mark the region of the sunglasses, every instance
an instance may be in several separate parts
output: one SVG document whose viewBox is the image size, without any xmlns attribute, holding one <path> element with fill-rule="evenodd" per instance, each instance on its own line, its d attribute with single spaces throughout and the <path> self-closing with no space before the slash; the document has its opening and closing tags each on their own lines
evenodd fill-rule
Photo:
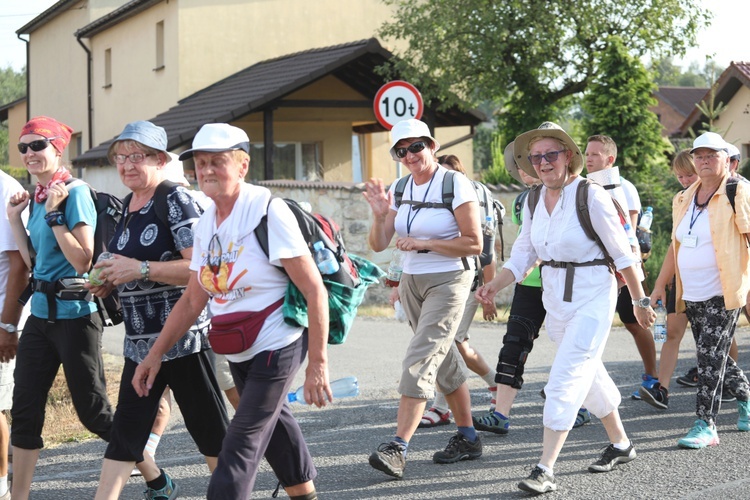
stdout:
<svg viewBox="0 0 750 500">
<path fill-rule="evenodd" d="M 567 151 L 566 149 L 556 151 L 551 151 L 544 154 L 530 155 L 528 158 L 532 165 L 537 166 L 542 163 L 542 159 L 545 159 L 549 164 L 557 160 L 560 153 Z"/>
<path fill-rule="evenodd" d="M 154 156 L 153 154 L 133 153 L 128 155 L 116 154 L 112 156 L 112 158 L 116 164 L 124 164 L 128 159 L 131 164 L 138 164 L 144 161 L 146 157 L 150 156 Z"/>
<path fill-rule="evenodd" d="M 420 142 L 415 142 L 411 144 L 407 147 L 397 148 L 395 149 L 395 153 L 398 158 L 405 158 L 408 152 L 413 153 L 411 154 L 416 154 L 424 150 L 427 147 L 424 141 L 418 141 Z"/>
<path fill-rule="evenodd" d="M 31 141 L 30 143 L 26 143 L 20 142 L 17 145 L 18 149 L 21 154 L 26 154 L 29 148 L 35 152 L 39 152 L 47 148 L 52 141 L 60 137 L 54 137 L 52 138 L 48 138 Z"/>
<path fill-rule="evenodd" d="M 215 276 L 219 274 L 221 266 L 221 262 L 223 251 L 218 235 L 219 234 L 214 234 L 212 238 L 209 243 L 208 250 L 208 257 L 207 262 L 210 269 Z M 216 247 L 218 245 L 218 253 L 215 253 Z"/>
</svg>

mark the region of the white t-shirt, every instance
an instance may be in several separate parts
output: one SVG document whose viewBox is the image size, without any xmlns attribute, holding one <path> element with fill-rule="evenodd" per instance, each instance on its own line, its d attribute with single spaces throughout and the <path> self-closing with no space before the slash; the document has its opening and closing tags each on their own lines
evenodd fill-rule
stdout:
<svg viewBox="0 0 750 500">
<path fill-rule="evenodd" d="M 2 200 L 2 207 L 0 207 L 0 308 L 3 307 L 6 295 L 8 274 L 10 270 L 10 263 L 7 252 L 12 251 L 18 251 L 18 247 L 14 239 L 10 223 L 8 218 L 6 209 L 10 200 L 11 196 L 24 190 L 19 182 L 11 176 L 0 169 L 0 200 Z M 21 330 L 29 314 L 30 301 L 24 308 L 17 328 Z M 28 217 L 28 207 L 21 216 L 25 227 L 26 226 Z"/>
<path fill-rule="evenodd" d="M 709 218 L 709 209 L 705 208 L 702 212 L 695 209 L 694 201 L 676 229 L 675 236 L 680 245 L 677 257 L 677 264 L 679 268 L 683 289 L 683 300 L 698 302 L 707 300 L 713 297 L 723 295 L 718 265 L 712 240 Z M 695 247 L 691 247 L 685 244 L 685 238 L 688 234 L 697 238 L 697 243 Z M 689 227 L 693 219 L 692 229 Z"/>
<path fill-rule="evenodd" d="M 260 311 L 284 297 L 290 279 L 276 267 L 282 259 L 292 258 L 310 254 L 295 217 L 282 199 L 275 199 L 268 205 L 272 195 L 268 189 L 245 183 L 229 217 L 216 227 L 216 208 L 213 204 L 208 207 L 194 229 L 194 246 L 190 269 L 197 272 L 199 283 L 212 296 L 209 305 L 210 316 L 238 312 Z M 234 362 L 249 360 L 260 352 L 280 349 L 299 339 L 304 328 L 286 325 L 280 307 L 267 318 L 253 346 L 248 350 L 237 354 L 227 355 L 227 359 Z M 268 208 L 269 258 L 264 254 L 253 232 Z M 210 263 L 219 264 L 220 270 L 217 276 L 213 272 Z"/>
<path fill-rule="evenodd" d="M 627 202 L 627 206 L 630 211 L 641 211 L 641 204 L 638 192 L 634 185 L 630 182 L 621 176 L 620 180 Z"/>
<path fill-rule="evenodd" d="M 439 239 L 448 240 L 458 237 L 460 233 L 454 214 L 444 208 L 423 208 L 415 211 L 410 204 L 402 203 L 397 210 L 395 202 L 391 205 L 391 210 L 397 211 L 395 222 L 396 233 L 401 237 L 410 236 L 417 239 Z M 443 255 L 435 252 L 421 253 L 407 251 L 402 270 L 409 274 L 425 274 L 465 269 L 462 259 Z M 442 185 L 447 169 L 439 165 L 432 180 L 417 186 L 411 178 L 405 187 L 402 201 L 409 201 L 442 203 Z M 476 192 L 468 179 L 463 175 L 457 173 L 454 177 L 454 199 L 452 205 L 454 210 L 463 204 L 469 202 L 477 203 Z M 389 191 L 393 194 L 398 181 L 391 184 Z M 474 268 L 473 258 L 467 258 L 470 268 Z"/>
</svg>

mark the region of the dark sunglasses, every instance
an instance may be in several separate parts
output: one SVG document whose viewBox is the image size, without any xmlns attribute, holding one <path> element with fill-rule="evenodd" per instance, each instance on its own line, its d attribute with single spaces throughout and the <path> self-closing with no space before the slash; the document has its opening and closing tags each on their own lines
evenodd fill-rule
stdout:
<svg viewBox="0 0 750 500">
<path fill-rule="evenodd" d="M 566 149 L 557 151 L 551 151 L 544 154 L 531 155 L 527 157 L 532 164 L 532 165 L 537 166 L 541 164 L 543 157 L 549 164 L 557 160 L 560 153 L 567 151 Z"/>
<path fill-rule="evenodd" d="M 395 153 L 398 158 L 405 158 L 408 152 L 413 153 L 411 154 L 416 154 L 424 150 L 427 147 L 424 141 L 418 141 L 420 142 L 415 142 L 409 145 L 408 147 L 396 148 Z"/>
<path fill-rule="evenodd" d="M 212 238 L 209 243 L 208 250 L 208 255 L 207 262 L 209 267 L 214 275 L 216 276 L 219 274 L 221 266 L 221 262 L 223 251 L 218 235 L 219 234 L 214 234 Z M 216 246 L 218 246 L 218 254 L 215 254 Z"/>
<path fill-rule="evenodd" d="M 29 147 L 33 152 L 38 152 L 46 149 L 53 140 L 58 139 L 58 137 L 54 137 L 52 138 L 48 138 L 37 140 L 32 141 L 28 143 L 19 142 L 17 145 L 18 149 L 21 154 L 26 154 Z"/>
</svg>

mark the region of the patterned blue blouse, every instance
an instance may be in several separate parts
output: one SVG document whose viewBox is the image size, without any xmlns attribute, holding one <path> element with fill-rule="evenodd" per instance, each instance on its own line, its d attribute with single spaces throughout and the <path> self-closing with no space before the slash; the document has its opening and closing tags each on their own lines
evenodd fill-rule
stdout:
<svg viewBox="0 0 750 500">
<path fill-rule="evenodd" d="M 142 209 L 132 213 L 125 206 L 123 216 L 109 245 L 110 252 L 143 261 L 168 261 L 182 259 L 180 251 L 193 246 L 192 228 L 203 212 L 189 190 L 177 185 L 167 196 L 169 227 L 165 227 L 155 213 L 153 197 Z M 138 363 L 144 359 L 160 333 L 173 307 L 182 295 L 186 287 L 139 279 L 117 287 L 122 302 L 126 332 L 124 343 L 124 356 Z M 210 348 L 207 338 L 209 319 L 205 309 L 196 322 L 163 357 L 162 362 L 195 353 Z"/>
</svg>

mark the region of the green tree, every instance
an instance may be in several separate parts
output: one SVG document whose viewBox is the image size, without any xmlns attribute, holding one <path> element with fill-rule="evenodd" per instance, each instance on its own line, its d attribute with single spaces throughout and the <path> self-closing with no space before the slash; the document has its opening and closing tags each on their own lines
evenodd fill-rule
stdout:
<svg viewBox="0 0 750 500">
<path fill-rule="evenodd" d="M 654 80 L 657 85 L 662 86 L 696 87 L 701 88 L 709 88 L 715 80 L 717 76 L 723 72 L 724 68 L 720 67 L 712 58 L 708 57 L 702 69 L 697 62 L 693 61 L 686 70 L 682 70 L 680 66 L 674 64 L 672 57 L 664 57 L 653 60 L 649 66 L 649 70 L 654 74 Z"/>
<path fill-rule="evenodd" d="M 16 72 L 9 66 L 0 70 L 0 106 L 14 101 L 25 95 L 26 91 L 26 81 L 25 70 L 20 73 Z M 0 165 L 6 165 L 8 162 L 8 130 L 6 122 L 0 122 Z"/>
<path fill-rule="evenodd" d="M 694 44 L 697 27 L 711 17 L 697 0 L 579 0 L 574 2 L 566 0 L 384 0 L 396 8 L 392 20 L 382 26 L 379 33 L 385 40 L 406 40 L 408 48 L 397 55 L 383 73 L 404 77 L 419 87 L 428 104 L 436 103 L 443 107 L 465 103 L 473 105 L 481 101 L 497 102 L 504 106 L 504 112 L 498 118 L 499 131 L 507 138 L 554 118 L 567 98 L 586 90 L 597 71 L 596 64 L 597 54 L 606 48 L 606 40 L 613 35 L 621 36 L 625 44 L 639 57 L 643 55 L 682 54 L 686 48 Z"/>
<path fill-rule="evenodd" d="M 671 144 L 661 136 L 661 126 L 656 115 L 648 109 L 657 103 L 653 95 L 656 88 L 651 75 L 639 60 L 630 54 L 619 37 L 612 37 L 598 64 L 599 71 L 583 99 L 584 129 L 587 135 L 602 134 L 610 136 L 618 146 L 618 163 L 622 175 L 636 185 L 643 205 L 654 207 L 655 218 L 652 230 L 656 241 L 655 249 L 647 265 L 652 267 L 651 273 L 655 278 L 670 236 L 671 224 L 671 201 L 674 193 L 669 186 L 670 174 L 666 153 L 672 149 Z"/>
</svg>

